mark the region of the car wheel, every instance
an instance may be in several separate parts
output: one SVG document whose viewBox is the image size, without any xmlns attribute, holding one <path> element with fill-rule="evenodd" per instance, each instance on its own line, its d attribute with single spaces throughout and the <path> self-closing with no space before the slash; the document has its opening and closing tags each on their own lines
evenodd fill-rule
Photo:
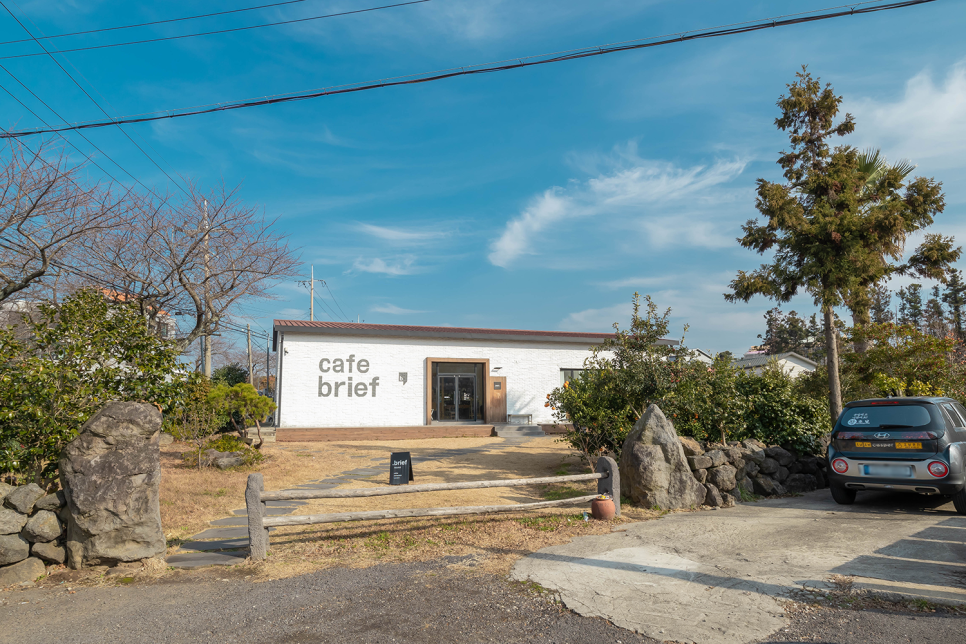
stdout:
<svg viewBox="0 0 966 644">
<path fill-rule="evenodd" d="M 830 489 L 834 501 L 838 504 L 845 505 L 850 505 L 854 503 L 856 496 L 856 491 L 848 489 L 843 486 L 835 484 L 831 484 Z M 966 503 L 966 498 L 964 498 L 964 503 Z"/>
<path fill-rule="evenodd" d="M 951 496 L 955 507 L 958 513 L 962 515 L 966 515 L 966 487 L 957 493 Z"/>
</svg>

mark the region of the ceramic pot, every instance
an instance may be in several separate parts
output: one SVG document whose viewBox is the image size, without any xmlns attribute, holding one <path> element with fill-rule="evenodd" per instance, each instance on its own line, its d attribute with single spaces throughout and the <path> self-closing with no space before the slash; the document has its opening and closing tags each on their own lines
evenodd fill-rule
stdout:
<svg viewBox="0 0 966 644">
<path fill-rule="evenodd" d="M 616 508 L 613 500 L 609 498 L 605 499 L 594 499 L 591 503 L 591 512 L 594 519 L 599 520 L 608 520 L 613 519 L 616 515 Z"/>
</svg>

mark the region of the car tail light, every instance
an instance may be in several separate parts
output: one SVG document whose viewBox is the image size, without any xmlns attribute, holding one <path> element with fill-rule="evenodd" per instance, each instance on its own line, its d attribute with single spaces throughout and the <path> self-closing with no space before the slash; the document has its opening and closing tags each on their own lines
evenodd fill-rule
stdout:
<svg viewBox="0 0 966 644">
<path fill-rule="evenodd" d="M 944 478 L 948 473 L 948 466 L 944 462 L 938 461 L 933 461 L 928 464 L 927 469 L 931 475 L 937 478 Z"/>
<path fill-rule="evenodd" d="M 831 464 L 833 469 L 838 473 L 843 474 L 847 472 L 849 467 L 847 461 L 839 458 L 840 459 L 834 459 Z"/>
</svg>

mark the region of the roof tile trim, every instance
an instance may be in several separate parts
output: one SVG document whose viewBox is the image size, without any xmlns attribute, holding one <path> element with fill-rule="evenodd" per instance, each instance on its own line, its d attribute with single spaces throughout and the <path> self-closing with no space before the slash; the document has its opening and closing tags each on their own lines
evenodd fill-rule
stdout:
<svg viewBox="0 0 966 644">
<path fill-rule="evenodd" d="M 474 328 L 423 326 L 389 325 L 362 323 L 350 323 L 319 321 L 289 320 L 274 320 L 275 328 L 286 328 L 312 330 L 359 331 L 397 333 L 418 333 L 448 335 L 460 335 L 464 334 L 533 337 L 562 338 L 587 338 L 601 340 L 616 337 L 613 333 L 518 330 Z"/>
</svg>

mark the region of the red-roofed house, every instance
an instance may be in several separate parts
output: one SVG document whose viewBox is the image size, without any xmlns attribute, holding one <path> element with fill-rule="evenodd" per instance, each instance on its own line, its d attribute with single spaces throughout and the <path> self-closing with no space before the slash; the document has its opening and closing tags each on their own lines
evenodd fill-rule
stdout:
<svg viewBox="0 0 966 644">
<path fill-rule="evenodd" d="M 394 431 L 401 437 L 407 429 L 437 427 L 441 435 L 454 435 L 453 428 L 476 425 L 475 433 L 486 433 L 492 425 L 510 421 L 536 425 L 553 423 L 552 410 L 544 406 L 547 394 L 584 365 L 591 348 L 613 334 L 390 325 L 289 320 L 275 320 L 273 347 L 279 354 L 276 422 L 279 440 L 302 440 L 312 438 L 309 433 L 285 428 L 381 428 L 380 438 Z M 330 432 L 330 436 L 347 437 L 346 432 Z"/>
</svg>

